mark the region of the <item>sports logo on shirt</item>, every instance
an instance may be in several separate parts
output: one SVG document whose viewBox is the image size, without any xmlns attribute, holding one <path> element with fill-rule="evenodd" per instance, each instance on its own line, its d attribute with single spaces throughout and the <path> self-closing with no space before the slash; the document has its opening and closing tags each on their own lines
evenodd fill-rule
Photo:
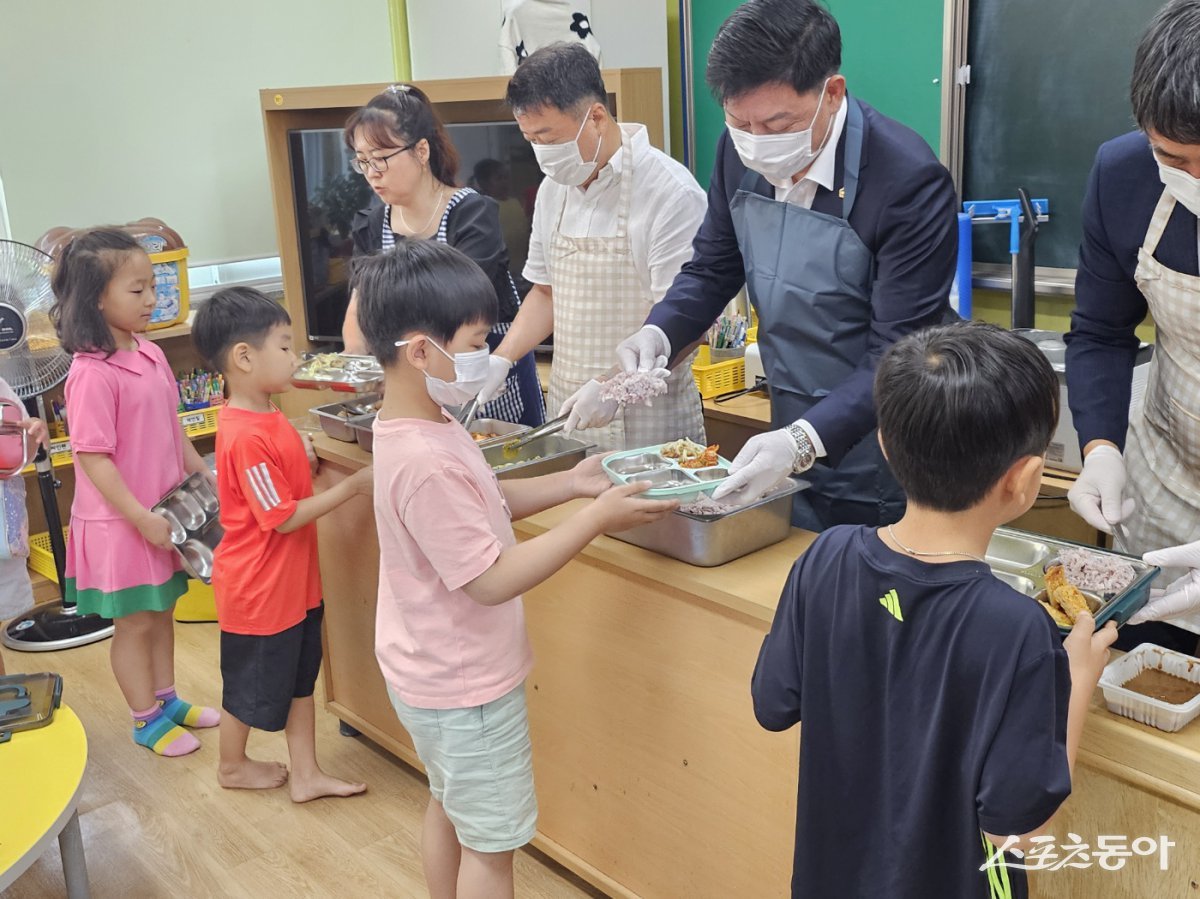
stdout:
<svg viewBox="0 0 1200 899">
<path fill-rule="evenodd" d="M 281 504 L 281 500 L 274 485 L 270 474 L 265 463 L 260 463 L 245 470 L 247 481 L 257 500 L 264 511 L 270 511 Z"/>
<path fill-rule="evenodd" d="M 900 622 L 904 621 L 897 592 L 894 588 L 879 599 L 879 603 L 895 618 Z"/>
</svg>

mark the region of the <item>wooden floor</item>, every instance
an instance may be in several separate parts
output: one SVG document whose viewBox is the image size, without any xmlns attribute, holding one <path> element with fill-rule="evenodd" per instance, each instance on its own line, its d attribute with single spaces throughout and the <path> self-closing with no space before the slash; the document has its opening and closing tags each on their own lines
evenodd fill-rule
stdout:
<svg viewBox="0 0 1200 899">
<path fill-rule="evenodd" d="M 145 897 L 418 897 L 426 895 L 419 859 L 420 821 L 428 794 L 424 778 L 363 738 L 340 737 L 336 718 L 322 711 L 323 698 L 318 680 L 317 742 L 319 759 L 330 774 L 368 783 L 368 794 L 348 799 L 324 799 L 298 807 L 290 801 L 286 788 L 265 792 L 226 791 L 216 785 L 217 731 L 197 731 L 204 744 L 200 751 L 179 759 L 162 759 L 131 743 L 128 714 L 109 668 L 108 641 L 59 653 L 24 654 L 3 650 L 8 672 L 52 670 L 64 676 L 64 699 L 82 719 L 89 741 L 89 762 L 79 810 L 93 898 L 133 899 Z M 177 682 L 186 699 L 218 706 L 220 697 L 216 624 L 178 624 L 177 635 Z M 517 897 L 580 897 L 601 895 L 536 852 L 522 851 L 516 857 Z M 42 899 L 66 895 L 57 845 L 1 895 L 6 899 Z M 283 734 L 252 734 L 251 755 L 287 761 Z M 16 813 L 0 797 L 0 814 Z"/>
</svg>

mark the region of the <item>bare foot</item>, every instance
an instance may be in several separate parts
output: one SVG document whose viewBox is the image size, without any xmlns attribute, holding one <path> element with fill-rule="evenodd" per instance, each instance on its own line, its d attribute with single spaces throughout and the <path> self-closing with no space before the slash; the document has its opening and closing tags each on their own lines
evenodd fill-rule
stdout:
<svg viewBox="0 0 1200 899">
<path fill-rule="evenodd" d="M 312 777 L 293 776 L 290 783 L 290 794 L 294 802 L 301 803 L 324 797 L 346 797 L 366 792 L 366 783 L 353 783 L 333 777 L 318 769 Z"/>
<path fill-rule="evenodd" d="M 218 771 L 218 781 L 221 786 L 228 789 L 272 789 L 283 785 L 288 779 L 288 772 L 286 766 L 278 762 L 257 760 L 246 758 L 241 762 L 233 765 L 221 764 Z"/>
</svg>

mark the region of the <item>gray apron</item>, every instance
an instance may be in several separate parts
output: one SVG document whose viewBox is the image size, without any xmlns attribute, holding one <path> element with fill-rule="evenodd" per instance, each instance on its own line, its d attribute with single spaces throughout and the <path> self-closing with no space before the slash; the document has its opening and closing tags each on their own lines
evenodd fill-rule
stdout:
<svg viewBox="0 0 1200 899">
<path fill-rule="evenodd" d="M 863 139 L 863 115 L 858 103 L 851 98 L 847 108 L 843 205 L 841 219 L 756 194 L 753 189 L 760 175 L 748 170 L 729 206 L 744 264 L 748 294 L 759 316 L 758 340 L 770 391 L 773 429 L 794 422 L 853 373 L 869 350 L 874 257 L 847 221 L 856 197 Z M 819 461 L 805 476 L 813 488 L 795 496 L 792 524 L 817 532 L 837 524 L 884 525 L 900 519 L 906 502 L 879 448 L 875 430 L 853 447 L 835 468 Z"/>
</svg>

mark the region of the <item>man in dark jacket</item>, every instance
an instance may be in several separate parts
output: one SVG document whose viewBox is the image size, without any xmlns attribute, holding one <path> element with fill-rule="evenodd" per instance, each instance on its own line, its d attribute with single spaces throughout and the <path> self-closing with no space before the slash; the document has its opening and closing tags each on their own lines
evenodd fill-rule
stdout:
<svg viewBox="0 0 1200 899">
<path fill-rule="evenodd" d="M 694 242 L 694 254 L 640 330 L 620 344 L 617 352 L 626 371 L 653 369 L 655 357 L 677 358 L 701 337 L 744 283 L 759 317 L 758 339 L 772 397 L 773 430 L 750 440 L 734 462 L 733 474 L 714 496 L 759 496 L 790 473 L 806 471 L 813 488 L 797 496 L 794 523 L 817 531 L 838 523 L 885 524 L 899 519 L 905 503 L 876 443 L 872 393 L 873 369 L 888 346 L 909 332 L 954 318 L 948 301 L 957 255 L 956 198 L 951 177 L 919 135 L 848 94 L 841 68 L 841 39 L 837 23 L 826 9 L 808 0 L 748 0 L 727 19 L 716 36 L 708 59 L 707 80 L 725 111 L 727 130 L 719 139 L 705 220 Z"/>
</svg>

